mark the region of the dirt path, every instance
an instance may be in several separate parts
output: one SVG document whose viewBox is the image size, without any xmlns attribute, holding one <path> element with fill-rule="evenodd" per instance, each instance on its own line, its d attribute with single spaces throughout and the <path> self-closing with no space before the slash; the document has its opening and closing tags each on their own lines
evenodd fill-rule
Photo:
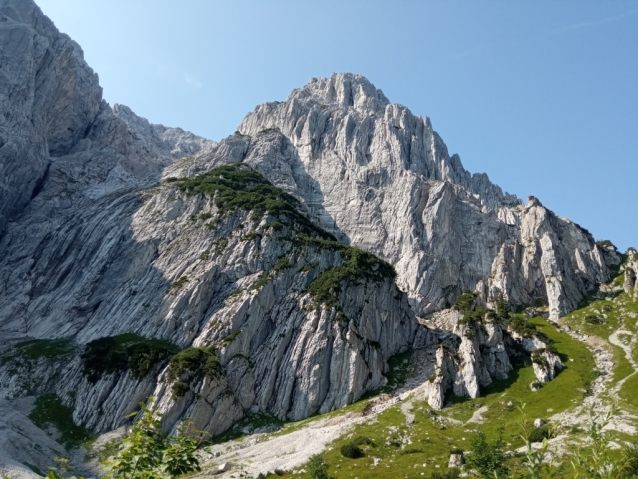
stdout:
<svg viewBox="0 0 638 479">
<path fill-rule="evenodd" d="M 623 329 L 617 329 L 609 338 L 609 342 L 623 349 L 626 358 L 633 368 L 634 372 L 619 381 L 609 392 L 617 399 L 619 399 L 618 394 L 624 383 L 638 372 L 638 364 L 634 361 L 632 353 L 636 343 L 636 335 L 631 331 Z M 629 343 L 625 343 L 620 339 L 619 335 L 627 335 L 630 339 Z"/>
<path fill-rule="evenodd" d="M 622 385 L 622 380 L 611 389 L 606 385 L 613 380 L 614 361 L 612 352 L 608 349 L 609 343 L 617 345 L 623 348 L 626 354 L 631 355 L 630 346 L 623 345 L 617 335 L 631 332 L 620 329 L 609 338 L 609 342 L 597 336 L 583 336 L 573 332 L 567 333 L 574 338 L 585 343 L 593 354 L 597 369 L 600 373 L 599 377 L 592 382 L 592 394 L 584 398 L 582 402 L 571 410 L 556 414 L 549 418 L 553 422 L 559 423 L 564 427 L 575 426 L 587 428 L 589 424 L 590 410 L 599 415 L 604 414 L 612 408 L 611 401 L 604 399 L 603 393 L 610 393 L 612 401 L 618 399 L 617 392 Z M 630 434 L 636 434 L 635 422 L 637 418 L 625 411 L 620 411 L 608 425 L 606 429 L 612 429 Z M 632 365 L 636 368 L 632 360 Z"/>
</svg>

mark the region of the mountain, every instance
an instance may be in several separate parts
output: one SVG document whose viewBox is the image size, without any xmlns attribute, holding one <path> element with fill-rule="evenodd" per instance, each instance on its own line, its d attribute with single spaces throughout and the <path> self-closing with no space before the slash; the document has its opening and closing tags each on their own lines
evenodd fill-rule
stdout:
<svg viewBox="0 0 638 479">
<path fill-rule="evenodd" d="M 390 101 L 363 76 L 345 73 L 311 81 L 281 102 L 261 104 L 242 121 L 235 133 L 217 143 L 178 129 L 151 124 L 124 106 L 105 103 L 97 76 L 84 61 L 81 47 L 61 33 L 31 0 L 0 0 L 0 103 L 0 164 L 3 172 L 0 193 L 0 390 L 12 432 L 30 421 L 20 411 L 22 398 L 36 396 L 35 408 L 53 404 L 85 430 L 103 434 L 124 425 L 141 400 L 152 395 L 163 413 L 165 430 L 175 430 L 181 420 L 192 417 L 195 427 L 218 435 L 249 415 L 268 414 L 289 422 L 336 410 L 388 385 L 389 358 L 410 350 L 421 350 L 423 381 L 418 392 L 435 410 L 444 407 L 450 394 L 475 398 L 494 381 L 507 379 L 518 357 L 534 358 L 535 383 L 547 383 L 565 366 L 550 339 L 521 320 L 509 321 L 508 307 L 542 314 L 554 321 L 573 310 L 611 276 L 623 258 L 612 245 L 597 244 L 587 230 L 545 208 L 534 196 L 526 204 L 492 184 L 486 174 L 469 174 L 432 128 L 431 122 Z M 3 448 L 0 456 L 45 470 L 50 456 L 25 458 Z M 634 289 L 636 267 L 628 264 L 626 290 Z M 21 438 L 27 450 L 35 439 Z"/>
</svg>

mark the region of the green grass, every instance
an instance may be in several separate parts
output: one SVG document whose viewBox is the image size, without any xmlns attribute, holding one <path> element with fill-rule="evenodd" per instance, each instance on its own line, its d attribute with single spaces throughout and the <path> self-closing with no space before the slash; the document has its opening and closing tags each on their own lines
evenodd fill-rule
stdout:
<svg viewBox="0 0 638 479">
<path fill-rule="evenodd" d="M 181 178 L 171 184 L 191 195 L 201 194 L 213 198 L 220 214 L 224 216 L 236 209 L 247 211 L 252 211 L 254 215 L 260 216 L 267 212 L 278 218 L 280 223 L 289 226 L 294 226 L 304 233 L 335 241 L 334 236 L 314 224 L 301 211 L 301 204 L 296 198 L 270 183 L 261 173 L 241 163 L 236 163 L 215 168 L 206 173 L 195 177 Z"/>
<path fill-rule="evenodd" d="M 529 358 L 522 363 L 518 363 L 508 379 L 494 382 L 478 399 L 450 398 L 447 406 L 437 415 L 457 420 L 460 424 L 446 421 L 444 430 L 425 412 L 430 408 L 427 402 L 415 397 L 413 403 L 414 424 L 407 424 L 399 405 L 388 408 L 373 421 L 355 427 L 351 433 L 334 441 L 322 455 L 330 464 L 330 474 L 340 478 L 385 478 L 420 477 L 422 471 L 427 478 L 432 471 L 445 472 L 451 449 L 458 448 L 468 451 L 470 434 L 480 428 L 490 436 L 496 435 L 500 427 L 505 427 L 505 441 L 510 444 L 509 449 L 524 445 L 520 436 L 524 430 L 518 425 L 525 419 L 516 405 L 526 402 L 524 411 L 528 422 L 538 417 L 546 419 L 552 415 L 572 408 L 581 402 L 590 376 L 595 367 L 592 355 L 584 344 L 559 331 L 542 318 L 534 318 L 530 321 L 534 327 L 552 340 L 566 366 L 554 381 L 545 384 L 540 391 L 532 393 L 528 386 L 536 379 Z M 360 446 L 366 456 L 358 459 L 349 459 L 340 455 L 340 448 L 358 436 L 364 436 L 371 439 L 372 444 Z M 483 424 L 465 424 L 480 405 L 489 407 Z M 397 356 L 395 368 L 399 381 L 405 374 L 405 357 Z M 308 420 L 300 422 L 299 426 L 288 425 L 278 434 L 284 434 L 307 424 Z M 520 472 L 517 457 L 507 460 L 513 472 Z M 363 400 L 348 407 L 361 410 L 369 401 Z M 408 435 L 413 443 L 402 447 L 401 441 Z M 374 468 L 372 457 L 382 458 L 381 463 Z M 511 407 L 506 406 L 510 400 L 515 406 Z M 340 410 L 330 414 L 345 414 Z M 420 467 L 425 462 L 428 468 Z"/>
<path fill-rule="evenodd" d="M 78 446 L 94 437 L 92 433 L 83 427 L 75 424 L 72 417 L 73 409 L 63 404 L 60 398 L 54 394 L 48 394 L 37 397 L 34 410 L 28 415 L 35 425 L 41 428 L 45 428 L 48 426 L 53 426 L 62 434 L 59 441 L 69 449 Z"/>
<path fill-rule="evenodd" d="M 490 437 L 495 437 L 502 426 L 507 451 L 524 445 L 521 435 L 533 433 L 532 421 L 536 418 L 547 419 L 555 414 L 573 409 L 581 404 L 585 396 L 591 394 L 591 384 L 598 374 L 592 353 L 586 344 L 559 330 L 543 318 L 538 317 L 528 320 L 523 315 L 511 314 L 509 324 L 524 336 L 537 336 L 549 342 L 562 359 L 565 367 L 552 382 L 546 383 L 536 393 L 530 390 L 530 384 L 536 380 L 530 357 L 523 357 L 513 364 L 514 368 L 507 379 L 496 381 L 476 399 L 449 397 L 445 408 L 437 414 L 448 419 L 445 430 L 426 413 L 430 406 L 421 398 L 413 398 L 414 424 L 407 424 L 399 405 L 391 407 L 368 423 L 359 425 L 346 435 L 334 441 L 322 455 L 330 465 L 330 474 L 338 478 L 378 478 L 429 477 L 432 472 L 446 472 L 450 451 L 456 448 L 468 450 L 470 435 L 480 428 Z M 638 312 L 638 302 L 634 302 L 627 294 L 615 294 L 616 302 L 589 298 L 579 309 L 560 320 L 582 334 L 595 335 L 605 340 L 620 327 L 627 329 L 634 335 L 638 334 L 638 320 L 629 318 L 624 312 Z M 312 422 L 362 410 L 371 400 L 367 396 L 356 403 L 328 414 L 320 415 L 298 422 L 286 424 L 272 435 L 287 434 L 307 426 Z M 409 352 L 390 359 L 389 385 L 384 391 L 391 390 L 391 383 L 402 384 L 409 371 Z M 638 413 L 638 373 L 625 382 L 618 395 L 625 401 L 620 405 L 631 412 Z M 634 371 L 621 348 L 609 346 L 615 362 L 611 387 Z M 359 444 L 365 457 L 350 459 L 342 456 L 340 450 L 359 436 L 370 438 L 370 443 Z M 518 477 L 524 473 L 520 455 L 507 459 L 511 477 Z M 466 423 L 480 406 L 488 406 L 482 424 Z M 575 438 L 583 438 L 583 431 L 562 429 L 560 433 Z M 319 247 L 339 249 L 327 241 L 316 240 L 308 243 L 319 243 Z M 602 320 L 602 324 L 589 324 L 585 318 L 594 315 Z M 629 435 L 618 433 L 617 440 L 633 440 Z M 402 438 L 410 436 L 411 444 L 401 445 Z M 287 473 L 285 477 L 308 477 L 308 475 Z M 373 457 L 381 458 L 381 464 L 373 466 Z M 473 310 L 469 296 L 466 301 L 468 310 Z M 633 349 L 633 357 L 638 360 L 638 348 Z M 524 413 L 517 408 L 524 403 Z M 566 474 L 571 472 L 566 461 Z"/>
<path fill-rule="evenodd" d="M 630 296 L 623 292 L 616 296 L 616 301 L 611 301 L 594 299 L 589 301 L 581 308 L 561 318 L 561 324 L 569 325 L 573 330 L 578 330 L 582 334 L 599 337 L 607 342 L 606 347 L 612 352 L 614 365 L 612 380 L 609 387 L 613 387 L 616 383 L 632 374 L 634 369 L 626 357 L 623 349 L 618 346 L 609 343 L 609 337 L 619 328 L 628 329 L 633 335 L 638 334 L 638 326 L 636 320 L 627 316 L 622 310 L 629 312 L 638 312 L 638 302 L 633 301 Z M 620 389 L 620 397 L 625 400 L 625 404 L 631 408 L 633 412 L 638 412 L 638 396 L 630 393 L 632 386 L 635 388 L 638 383 L 636 377 L 632 375 Z M 634 347 L 633 354 L 634 361 L 638 360 L 638 348 Z M 592 324 L 591 318 L 595 316 L 600 319 L 599 324 Z"/>
<path fill-rule="evenodd" d="M 60 338 L 58 339 L 38 339 L 23 341 L 18 343 L 13 346 L 10 353 L 5 355 L 0 358 L 2 364 L 13 361 L 23 362 L 24 361 L 35 361 L 41 359 L 45 359 L 50 361 L 69 356 L 73 354 L 77 351 L 77 347 L 71 338 Z"/>
<path fill-rule="evenodd" d="M 133 333 L 126 333 L 117 336 L 100 338 L 92 341 L 87 344 L 81 356 L 84 368 L 84 372 L 90 382 L 94 383 L 103 375 L 130 370 L 136 378 L 141 379 L 147 375 L 157 363 L 164 361 L 179 351 L 178 347 L 168 341 L 151 338 L 146 338 Z"/>
</svg>

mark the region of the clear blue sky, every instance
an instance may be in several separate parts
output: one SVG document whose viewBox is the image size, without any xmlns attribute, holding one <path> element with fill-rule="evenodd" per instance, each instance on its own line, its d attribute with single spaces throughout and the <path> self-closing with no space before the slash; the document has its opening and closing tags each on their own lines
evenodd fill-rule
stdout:
<svg viewBox="0 0 638 479">
<path fill-rule="evenodd" d="M 246 113 L 265 101 L 284 100 L 292 89 L 304 85 L 311 78 L 347 71 L 366 75 L 393 102 L 405 104 L 417 115 L 428 115 L 452 153 L 457 152 L 470 172 L 485 172 L 504 189 L 521 197 L 534 195 L 555 212 L 588 228 L 597 239 L 611 239 L 621 249 L 638 244 L 638 1 L 371 1 L 322 1 L 94 0 L 35 0 L 60 29 L 82 44 L 87 61 L 99 74 L 106 101 L 125 104 L 150 121 L 183 128 L 216 141 L 232 133 Z"/>
</svg>

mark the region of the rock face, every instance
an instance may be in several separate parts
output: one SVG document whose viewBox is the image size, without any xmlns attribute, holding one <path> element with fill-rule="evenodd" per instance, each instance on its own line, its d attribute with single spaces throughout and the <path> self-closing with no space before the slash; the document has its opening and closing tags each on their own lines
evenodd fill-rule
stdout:
<svg viewBox="0 0 638 479">
<path fill-rule="evenodd" d="M 519 341 L 541 358 L 534 366 L 540 381 L 553 379 L 560 362 L 537 339 L 516 336 L 503 325 L 487 321 L 480 327 L 461 323 L 455 311 L 446 311 L 464 289 L 475 290 L 482 305 L 501 294 L 513 305 L 544 302 L 552 319 L 572 309 L 590 289 L 608 278 L 607 264 L 619 264 L 579 226 L 550 212 L 531 196 L 526 205 L 491 183 L 485 174 L 470 175 L 434 131 L 428 118 L 415 117 L 405 106 L 393 104 L 365 78 L 348 73 L 313 80 L 283 102 L 262 104 L 242 121 L 237 132 L 217 144 L 180 129 L 151 124 L 124 106 L 104 102 L 96 75 L 84 61 L 80 47 L 56 28 L 31 0 L 0 0 L 0 103 L 3 113 L 0 123 L 0 395 L 11 398 L 54 391 L 71 408 L 76 422 L 99 432 L 120 426 L 141 400 L 152 394 L 164 414 L 167 431 L 189 416 L 197 428 L 219 434 L 247 413 L 268 413 L 292 421 L 338 408 L 385 384 L 389 357 L 411 348 L 426 348 L 432 373 L 426 396 L 433 407 L 443 407 L 446 392 L 475 397 L 483 386 L 508 376 L 512 341 Z M 141 371 L 130 352 L 127 367 L 111 368 L 104 360 L 103 370 L 93 378 L 85 359 L 98 338 L 130 339 L 161 339 L 166 349 Z M 434 315 L 425 326 L 416 316 Z M 152 341 L 135 347 L 155 347 Z"/>
<path fill-rule="evenodd" d="M 449 156 L 446 146 L 433 129 L 429 119 L 415 116 L 404 106 L 393 104 L 365 78 L 351 74 L 336 74 L 328 79 L 314 79 L 303 88 L 293 91 L 286 101 L 261 105 L 239 125 L 239 133 L 253 137 L 266 133 L 283 146 L 277 155 L 267 155 L 260 161 L 265 173 L 272 172 L 272 180 L 302 197 L 316 221 L 343 240 L 377 254 L 396 266 L 399 286 L 410 294 L 412 306 L 418 314 L 426 314 L 451 305 L 462 289 L 477 289 L 487 297 L 502 291 L 511 304 L 520 305 L 540 300 L 549 304 L 550 318 L 555 319 L 575 307 L 586 292 L 609 276 L 601 250 L 586 230 L 544 208 L 536 198 L 530 197 L 526 206 L 513 196 L 504 193 L 483 174 L 470 175 L 462 166 L 458 155 Z"/>
<path fill-rule="evenodd" d="M 638 273 L 638 252 L 633 248 L 629 248 L 627 252 L 628 258 L 627 264 L 625 266 L 624 275 L 625 277 L 623 285 L 623 290 L 628 294 L 632 295 L 636 298 L 638 298 L 638 283 L 637 279 Z"/>
<path fill-rule="evenodd" d="M 57 443 L 42 430 L 34 425 L 23 412 L 15 408 L 6 399 L 0 399 L 0 443 L 0 474 L 4 477 L 8 477 L 20 479 L 35 479 L 43 476 L 51 465 L 52 458 L 56 456 L 63 457 L 67 454 L 64 447 Z M 30 467 L 25 467 L 26 463 Z"/>
<path fill-rule="evenodd" d="M 0 108 L 3 112 L 0 122 L 0 234 L 4 231 L 9 220 L 16 217 L 43 188 L 45 184 L 64 174 L 59 170 L 75 167 L 74 179 L 86 184 L 92 181 L 94 189 L 113 190 L 118 182 L 156 175 L 175 159 L 204 150 L 214 143 L 181 130 L 151 124 L 135 115 L 125 107 L 111 109 L 103 100 L 97 74 L 85 63 L 81 47 L 57 29 L 32 1 L 0 0 Z"/>
<path fill-rule="evenodd" d="M 551 345 L 546 338 L 532 330 L 518 332 L 506 321 L 498 321 L 488 313 L 479 321 L 466 321 L 462 313 L 454 309 L 449 309 L 432 314 L 427 322 L 439 341 L 428 348 L 430 358 L 426 367 L 430 372 L 429 380 L 423 386 L 424 397 L 433 409 L 443 409 L 446 397 L 451 391 L 455 396 L 476 398 L 495 380 L 506 379 L 513 368 L 509 358 L 520 356 L 521 349 L 530 354 L 535 374 L 539 382 L 550 382 L 564 366 L 559 357 L 551 351 Z"/>
</svg>

